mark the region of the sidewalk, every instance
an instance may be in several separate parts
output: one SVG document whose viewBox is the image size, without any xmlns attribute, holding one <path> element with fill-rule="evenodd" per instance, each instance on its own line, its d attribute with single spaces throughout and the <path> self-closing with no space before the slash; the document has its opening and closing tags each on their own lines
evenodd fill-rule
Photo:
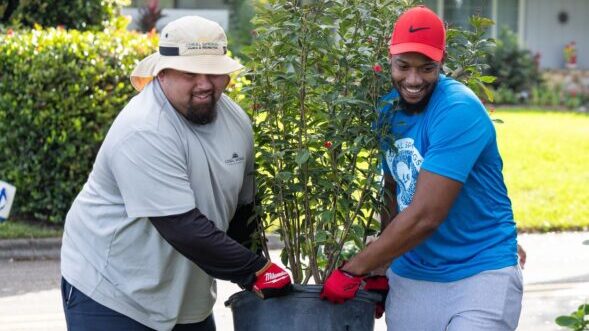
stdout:
<svg viewBox="0 0 589 331">
<path fill-rule="evenodd" d="M 557 316 L 570 313 L 579 305 L 589 300 L 589 248 L 581 243 L 589 238 L 589 232 L 578 233 L 526 234 L 520 235 L 520 242 L 527 252 L 528 259 L 524 273 L 524 294 L 523 307 L 519 331 L 542 331 L 565 330 L 557 326 L 553 321 Z M 11 261 L 0 259 L 0 331 L 58 331 L 65 330 L 59 288 L 59 260 Z M 222 304 L 232 294 L 240 290 L 232 283 L 221 281 L 218 285 L 218 299 L 214 309 L 218 331 L 233 331 L 231 311 Z M 386 331 L 384 319 L 379 319 L 375 327 L 375 331 Z M 271 252 L 274 261 L 279 261 L 279 250 L 275 249 Z M 34 254 L 40 254 L 42 250 L 36 249 Z"/>
</svg>

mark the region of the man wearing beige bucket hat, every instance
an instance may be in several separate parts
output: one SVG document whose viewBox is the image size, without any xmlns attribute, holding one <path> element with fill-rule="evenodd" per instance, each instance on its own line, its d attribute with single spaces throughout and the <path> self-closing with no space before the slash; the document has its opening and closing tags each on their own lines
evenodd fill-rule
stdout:
<svg viewBox="0 0 589 331">
<path fill-rule="evenodd" d="M 229 74 L 243 67 L 227 56 L 227 40 L 223 30 L 217 23 L 192 15 L 169 23 L 161 33 L 158 52 L 140 62 L 131 75 L 131 83 L 139 92 L 118 115 L 99 150 L 93 169 L 67 215 L 61 253 L 62 295 L 68 330 L 215 330 L 212 308 L 216 299 L 215 278 L 232 281 L 264 298 L 285 294 L 290 288 L 290 276 L 281 268 L 246 248 L 256 224 L 248 221 L 253 214 L 254 191 L 253 164 L 253 138 L 250 120 L 240 107 L 222 93 L 229 82 Z"/>
</svg>

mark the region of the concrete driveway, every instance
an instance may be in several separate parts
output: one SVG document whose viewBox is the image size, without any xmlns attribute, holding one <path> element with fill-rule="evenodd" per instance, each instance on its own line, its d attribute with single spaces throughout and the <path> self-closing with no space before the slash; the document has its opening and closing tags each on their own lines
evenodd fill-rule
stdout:
<svg viewBox="0 0 589 331">
<path fill-rule="evenodd" d="M 570 313 L 583 303 L 589 302 L 589 247 L 581 243 L 589 238 L 589 231 L 575 233 L 541 234 L 525 234 L 520 236 L 520 242 L 528 252 L 528 259 L 524 272 L 524 281 L 525 285 L 523 307 L 519 330 L 524 331 L 544 331 L 565 330 L 555 325 L 554 320 L 557 316 Z M 0 331 L 59 331 L 66 330 L 61 304 L 59 288 L 59 261 L 54 260 L 13 262 L 0 259 Z M 223 306 L 224 301 L 233 293 L 239 291 L 238 287 L 232 283 L 221 281 L 218 285 L 218 301 L 214 308 L 218 331 L 233 331 L 231 311 Z M 384 319 L 379 319 L 376 325 L 375 331 L 386 331 Z M 279 251 L 271 251 L 276 262 Z"/>
</svg>

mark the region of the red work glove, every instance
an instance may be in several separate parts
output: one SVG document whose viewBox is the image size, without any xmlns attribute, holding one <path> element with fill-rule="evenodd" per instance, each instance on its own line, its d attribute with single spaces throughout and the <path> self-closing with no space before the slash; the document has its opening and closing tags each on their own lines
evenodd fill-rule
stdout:
<svg viewBox="0 0 589 331">
<path fill-rule="evenodd" d="M 290 275 L 283 269 L 277 265 L 269 261 L 263 268 L 256 272 L 256 279 L 252 287 L 252 291 L 262 299 L 273 297 L 282 296 L 288 293 L 292 288 Z"/>
<path fill-rule="evenodd" d="M 332 303 L 341 304 L 345 301 L 354 298 L 361 284 L 363 277 L 354 275 L 348 272 L 344 271 L 340 268 L 331 273 L 326 280 L 320 295 L 320 299 L 326 299 Z"/>
<path fill-rule="evenodd" d="M 385 311 L 385 307 L 386 297 L 388 293 L 389 289 L 388 280 L 386 276 L 372 276 L 364 278 L 364 290 L 378 293 L 382 295 L 382 300 L 376 304 L 375 313 L 375 318 L 381 318 Z"/>
</svg>

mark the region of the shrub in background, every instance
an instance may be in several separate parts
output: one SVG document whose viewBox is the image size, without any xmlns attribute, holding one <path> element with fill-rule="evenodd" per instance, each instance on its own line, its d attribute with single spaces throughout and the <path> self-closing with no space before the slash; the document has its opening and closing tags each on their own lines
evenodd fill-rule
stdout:
<svg viewBox="0 0 589 331">
<path fill-rule="evenodd" d="M 113 119 L 134 93 L 128 75 L 137 61 L 153 52 L 157 44 L 156 37 L 126 31 L 122 17 L 111 29 L 97 33 L 55 28 L 11 31 L 0 31 L 0 154 L 0 178 L 14 184 L 19 192 L 13 209 L 14 217 L 62 223 L 69 206 L 85 181 L 90 170 L 99 147 Z"/>
<path fill-rule="evenodd" d="M 489 65 L 488 74 L 497 77 L 493 85 L 495 89 L 508 89 L 515 93 L 518 98 L 526 99 L 532 89 L 538 86 L 542 83 L 542 79 L 533 55 L 529 50 L 520 48 L 516 34 L 504 27 L 500 32 L 494 51 L 489 53 L 487 61 Z"/>
<path fill-rule="evenodd" d="M 150 0 L 147 4 L 142 7 L 138 8 L 139 16 L 138 25 L 141 31 L 145 32 L 149 32 L 156 28 L 157 21 L 163 17 L 162 10 L 159 6 L 159 0 Z"/>
<path fill-rule="evenodd" d="M 129 0 L 55 0 L 51 1 L 41 0 L 10 0 L 7 5 L 3 9 L 3 22 L 21 26 L 32 27 L 36 24 L 46 27 L 51 27 L 62 26 L 68 29 L 89 30 L 101 30 L 109 25 L 109 24 L 119 13 L 121 6 L 129 4 Z"/>
<path fill-rule="evenodd" d="M 229 43 L 229 48 L 239 57 L 244 59 L 245 55 L 242 51 L 243 48 L 251 44 L 252 40 L 254 28 L 251 21 L 254 16 L 254 7 L 259 5 L 265 1 L 263 0 L 226 0 L 230 6 L 230 18 L 228 35 Z"/>
</svg>

